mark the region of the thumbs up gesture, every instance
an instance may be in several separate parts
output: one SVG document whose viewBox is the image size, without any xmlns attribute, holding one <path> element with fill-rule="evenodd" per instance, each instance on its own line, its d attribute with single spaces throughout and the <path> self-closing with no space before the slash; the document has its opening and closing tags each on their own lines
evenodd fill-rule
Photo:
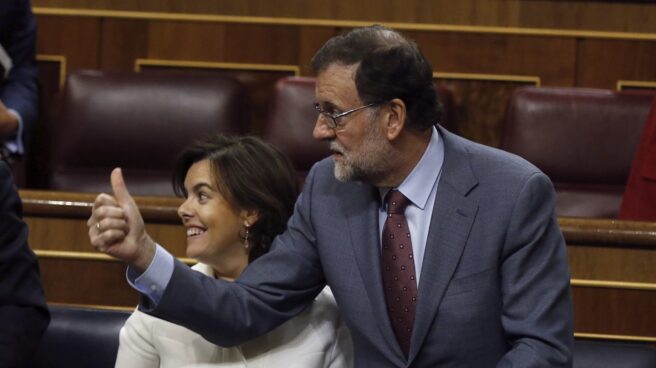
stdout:
<svg viewBox="0 0 656 368">
<path fill-rule="evenodd" d="M 139 271 L 145 271 L 153 259 L 155 251 L 155 244 L 145 230 L 143 219 L 134 200 L 130 195 L 123 179 L 121 168 L 115 168 L 111 174 L 111 184 L 114 196 L 103 193 L 97 196 L 94 202 L 92 213 L 87 223 L 90 241 L 94 248 L 118 259 L 126 262 Z"/>
</svg>

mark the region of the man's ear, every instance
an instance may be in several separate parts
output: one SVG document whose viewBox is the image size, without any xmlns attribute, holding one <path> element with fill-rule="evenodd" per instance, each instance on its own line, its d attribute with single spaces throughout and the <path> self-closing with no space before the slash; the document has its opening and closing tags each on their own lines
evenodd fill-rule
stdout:
<svg viewBox="0 0 656 368">
<path fill-rule="evenodd" d="M 401 133 L 405 127 L 406 121 L 406 105 L 401 99 L 395 98 L 388 102 L 388 108 L 385 112 L 386 124 L 386 135 L 388 140 L 392 141 L 398 138 Z"/>
</svg>

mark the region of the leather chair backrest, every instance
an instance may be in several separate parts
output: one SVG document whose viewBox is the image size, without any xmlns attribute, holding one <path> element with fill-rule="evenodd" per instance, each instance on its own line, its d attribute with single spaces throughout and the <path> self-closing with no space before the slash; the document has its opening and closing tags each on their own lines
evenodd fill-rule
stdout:
<svg viewBox="0 0 656 368">
<path fill-rule="evenodd" d="M 315 87 L 316 79 L 309 77 L 286 77 L 279 80 L 275 86 L 273 101 L 270 106 L 269 115 L 264 134 L 264 139 L 275 145 L 290 157 L 301 179 L 305 176 L 314 163 L 330 155 L 329 144 L 325 142 L 314 140 L 312 134 L 318 115 L 313 106 L 315 102 Z M 453 118 L 453 98 L 450 91 L 442 86 L 437 86 L 438 98 L 443 110 L 441 125 L 454 132 L 455 125 Z"/>
<path fill-rule="evenodd" d="M 573 368 L 649 368 L 656 367 L 656 347 L 645 343 L 633 343 L 601 340 L 599 341 L 575 340 L 573 348 Z"/>
<path fill-rule="evenodd" d="M 51 320 L 35 355 L 31 368 L 62 367 L 80 367 L 109 368 L 114 367 L 119 344 L 119 331 L 131 313 L 124 311 L 107 310 L 84 308 L 50 306 Z"/>
<path fill-rule="evenodd" d="M 653 97 L 652 93 L 620 92 L 599 89 L 575 88 L 524 87 L 514 92 L 508 104 L 501 148 L 521 156 L 534 164 L 549 176 L 554 184 L 557 194 L 556 215 L 563 216 L 611 218 L 616 217 L 635 151 L 649 111 L 649 107 Z"/>
<path fill-rule="evenodd" d="M 172 165 L 179 151 L 188 144 L 216 133 L 241 134 L 250 131 L 245 118 L 246 100 L 242 84 L 228 77 L 171 73 L 146 73 L 91 71 L 74 72 L 68 78 L 52 134 L 51 175 L 48 189 L 73 191 L 96 192 L 109 190 L 109 174 L 114 167 L 122 166 L 128 187 L 133 194 L 148 195 L 172 195 L 171 180 Z"/>
</svg>

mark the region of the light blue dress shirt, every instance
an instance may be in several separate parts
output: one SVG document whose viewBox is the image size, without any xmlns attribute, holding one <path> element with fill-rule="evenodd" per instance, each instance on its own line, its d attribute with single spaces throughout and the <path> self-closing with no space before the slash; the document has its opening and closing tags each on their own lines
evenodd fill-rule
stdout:
<svg viewBox="0 0 656 368">
<path fill-rule="evenodd" d="M 390 189 L 397 189 L 411 202 L 405 210 L 405 214 L 411 236 L 415 268 L 416 282 L 419 282 L 430 224 L 440 175 L 444 160 L 444 148 L 443 141 L 434 126 L 429 144 L 421 159 L 411 172 L 397 188 L 379 188 L 381 199 L 381 206 L 379 210 L 379 234 L 382 234 L 383 228 L 387 215 L 387 209 L 384 199 Z"/>
</svg>

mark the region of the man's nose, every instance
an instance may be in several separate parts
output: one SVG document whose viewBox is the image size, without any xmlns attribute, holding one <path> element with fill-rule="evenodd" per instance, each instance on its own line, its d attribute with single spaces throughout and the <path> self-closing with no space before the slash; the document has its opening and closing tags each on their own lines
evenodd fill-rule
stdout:
<svg viewBox="0 0 656 368">
<path fill-rule="evenodd" d="M 332 139 L 335 137 L 335 133 L 334 129 L 330 128 L 325 119 L 328 119 L 319 113 L 316 121 L 315 126 L 313 130 L 313 138 L 317 140 L 321 140 Z"/>
</svg>

